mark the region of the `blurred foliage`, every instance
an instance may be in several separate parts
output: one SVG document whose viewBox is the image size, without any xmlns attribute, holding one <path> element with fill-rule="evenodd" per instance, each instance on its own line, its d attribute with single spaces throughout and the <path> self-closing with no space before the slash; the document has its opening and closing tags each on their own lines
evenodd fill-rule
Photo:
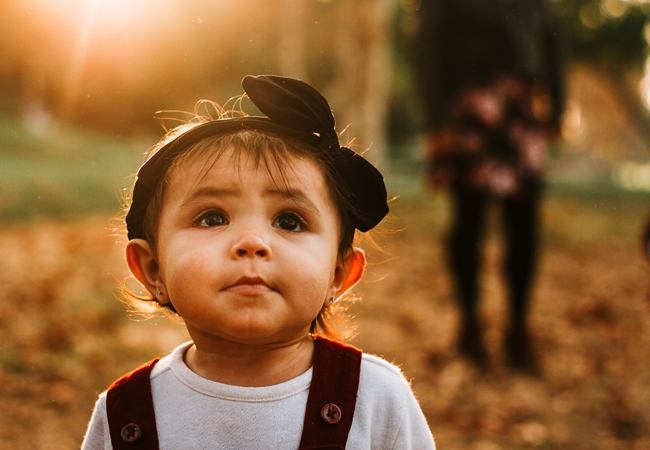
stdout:
<svg viewBox="0 0 650 450">
<path fill-rule="evenodd" d="M 613 67 L 624 65 L 642 66 L 647 55 L 646 25 L 650 16 L 650 4 L 644 1 L 620 0 L 553 0 L 553 5 L 558 18 L 559 27 L 567 47 L 567 56 L 571 59 L 586 61 L 591 63 Z"/>
<path fill-rule="evenodd" d="M 123 0 L 68 0 L 64 3 L 46 0 L 2 0 L 0 7 L 0 109 L 27 115 L 41 110 L 60 121 L 124 135 L 161 130 L 152 118 L 155 111 L 163 110 L 192 110 L 196 101 L 205 98 L 223 103 L 231 97 L 242 93 L 240 82 L 245 74 L 280 73 L 280 36 L 283 30 L 283 2 L 279 0 L 222 0 L 217 2 L 160 0 L 141 0 L 134 2 Z M 305 41 L 309 47 L 305 54 L 310 81 L 318 86 L 331 73 L 332 24 L 335 19 L 334 2 L 308 0 L 309 6 L 305 18 Z"/>
<path fill-rule="evenodd" d="M 217 2 L 190 0 L 181 3 L 171 0 L 142 0 L 137 2 L 97 0 L 69 0 L 63 3 L 44 0 L 2 0 L 0 7 L 0 110 L 26 115 L 45 112 L 60 121 L 126 135 L 159 130 L 151 115 L 161 109 L 191 109 L 198 98 L 208 98 L 222 102 L 242 92 L 239 83 L 243 75 L 250 73 L 279 73 L 285 4 L 280 0 L 224 0 Z M 615 67 L 632 65 L 640 67 L 646 56 L 646 27 L 650 4 L 643 0 L 551 0 L 558 17 L 560 31 L 566 43 L 567 57 Z M 339 44 L 332 34 L 332 26 L 341 20 L 337 6 L 347 0 L 308 0 L 304 31 L 307 48 L 304 59 L 311 82 L 321 86 L 331 77 L 336 63 L 333 53 Z M 417 31 L 417 12 L 422 0 L 394 0 L 394 97 L 397 114 L 409 106 L 404 94 L 413 94 L 409 85 L 408 50 Z M 393 124 L 392 134 L 400 141 L 413 132 L 408 120 Z"/>
<path fill-rule="evenodd" d="M 64 121 L 123 134 L 130 134 L 142 128 L 153 130 L 159 126 L 150 118 L 159 109 L 190 109 L 198 98 L 226 99 L 241 92 L 239 82 L 243 74 L 264 72 L 266 62 L 272 59 L 273 44 L 276 40 L 277 2 L 248 1 L 244 2 L 161 1 L 117 2 L 74 0 L 67 2 L 49 2 L 41 0 L 4 0 L 0 7 L 0 57 L 3 61 L 0 76 L 2 103 L 6 109 L 24 112 L 35 103 Z M 120 17 L 109 17 L 109 13 L 120 13 Z"/>
</svg>

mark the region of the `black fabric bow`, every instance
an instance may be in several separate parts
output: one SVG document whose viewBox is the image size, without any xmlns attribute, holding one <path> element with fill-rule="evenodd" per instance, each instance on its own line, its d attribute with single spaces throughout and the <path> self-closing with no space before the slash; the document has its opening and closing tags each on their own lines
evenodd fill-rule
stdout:
<svg viewBox="0 0 650 450">
<path fill-rule="evenodd" d="M 345 147 L 340 146 L 335 128 L 335 121 L 327 100 L 314 88 L 303 81 L 286 77 L 261 75 L 244 77 L 241 84 L 249 98 L 266 117 L 254 116 L 214 120 L 194 127 L 163 146 L 144 163 L 138 172 L 133 190 L 132 201 L 126 220 L 129 239 L 144 238 L 143 223 L 147 206 L 166 169 L 174 156 L 206 137 L 244 129 L 252 129 L 271 132 L 298 139 L 330 155 L 343 182 L 347 184 L 350 194 L 349 201 L 351 208 L 350 212 L 355 228 L 365 232 L 377 225 L 389 211 L 385 184 L 381 173 L 359 154 Z"/>
</svg>

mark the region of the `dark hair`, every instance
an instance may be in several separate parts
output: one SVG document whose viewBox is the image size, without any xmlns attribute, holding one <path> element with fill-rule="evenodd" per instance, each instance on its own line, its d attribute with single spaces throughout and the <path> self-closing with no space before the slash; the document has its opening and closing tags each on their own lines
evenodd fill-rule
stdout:
<svg viewBox="0 0 650 450">
<path fill-rule="evenodd" d="M 307 144 L 299 140 L 259 130 L 242 130 L 211 136 L 201 140 L 175 156 L 169 163 L 161 181 L 154 190 L 146 210 L 143 223 L 143 233 L 152 250 L 156 254 L 159 221 L 169 183 L 175 171 L 180 170 L 190 160 L 207 157 L 204 173 L 220 158 L 226 149 L 234 147 L 236 158 L 245 153 L 251 156 L 258 167 L 262 167 L 270 171 L 271 167 L 278 168 L 281 178 L 285 179 L 287 163 L 293 157 L 306 158 L 316 163 L 321 170 L 330 189 L 329 193 L 336 207 L 340 226 L 339 255 L 343 255 L 352 250 L 355 234 L 355 227 L 352 219 L 349 188 L 343 181 L 327 153 L 316 151 Z M 337 339 L 350 338 L 354 331 L 346 311 L 351 300 L 339 299 L 330 305 L 324 306 L 312 323 L 311 333 Z M 122 292 L 127 301 L 139 312 L 150 312 L 152 304 L 168 312 L 177 313 L 171 302 L 160 304 L 155 296 L 141 297 L 122 283 Z M 164 137 L 151 153 L 150 157 L 169 140 Z"/>
</svg>

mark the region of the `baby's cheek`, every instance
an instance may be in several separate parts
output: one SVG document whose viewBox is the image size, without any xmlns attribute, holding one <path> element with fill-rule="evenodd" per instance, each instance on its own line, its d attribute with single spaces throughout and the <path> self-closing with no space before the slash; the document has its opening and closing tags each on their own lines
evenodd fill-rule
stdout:
<svg viewBox="0 0 650 450">
<path fill-rule="evenodd" d="M 333 279 L 334 270 L 329 268 L 326 264 L 308 264 L 306 263 L 298 267 L 301 274 L 299 280 L 294 280 L 307 295 L 319 298 L 325 298 Z"/>
<path fill-rule="evenodd" d="M 188 253 L 178 257 L 174 262 L 163 269 L 163 272 L 166 276 L 165 283 L 170 291 L 170 295 L 188 294 L 198 286 L 208 287 L 211 285 L 210 274 L 212 271 L 204 259 L 203 255 L 199 253 Z"/>
</svg>

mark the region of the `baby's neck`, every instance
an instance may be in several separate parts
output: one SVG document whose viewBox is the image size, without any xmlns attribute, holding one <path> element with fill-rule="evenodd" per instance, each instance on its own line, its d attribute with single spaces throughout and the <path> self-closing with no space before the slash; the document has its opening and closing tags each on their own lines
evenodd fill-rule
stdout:
<svg viewBox="0 0 650 450">
<path fill-rule="evenodd" d="M 311 367 L 313 358 L 313 339 L 308 335 L 302 339 L 275 346 L 261 346 L 239 345 L 231 343 L 195 340 L 195 345 L 189 348 L 184 357 L 185 362 L 192 371 L 204 378 L 225 384 L 250 387 L 270 386 L 284 382 L 299 376 Z"/>
</svg>

